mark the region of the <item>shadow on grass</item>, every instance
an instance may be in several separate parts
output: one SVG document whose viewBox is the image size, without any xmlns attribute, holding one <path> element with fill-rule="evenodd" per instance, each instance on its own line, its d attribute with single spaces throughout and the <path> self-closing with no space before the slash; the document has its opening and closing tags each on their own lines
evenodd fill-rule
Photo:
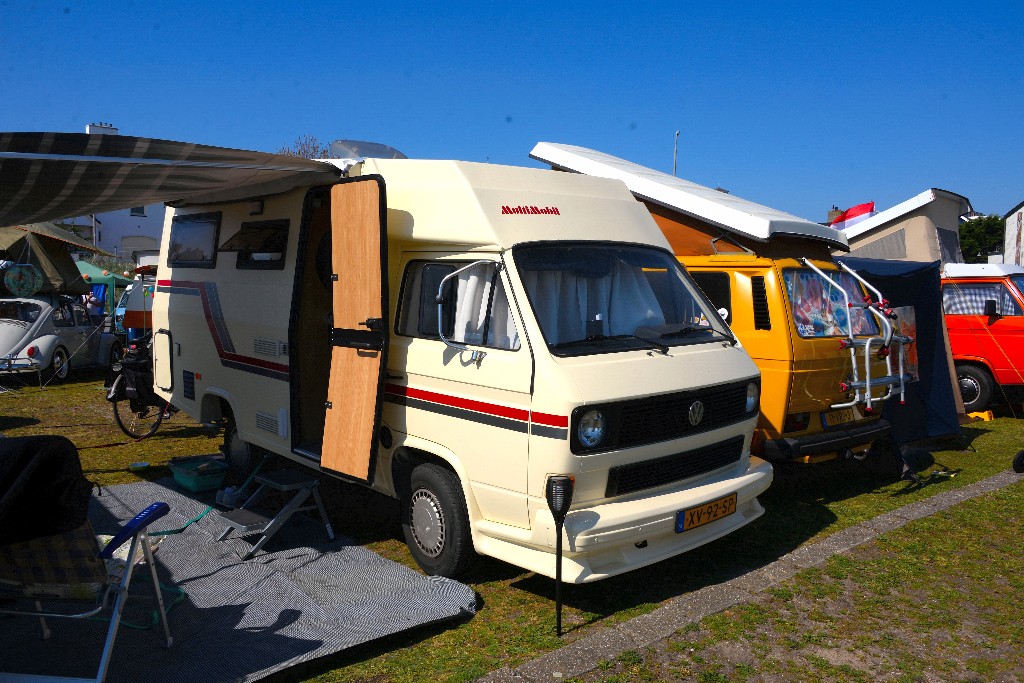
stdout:
<svg viewBox="0 0 1024 683">
<path fill-rule="evenodd" d="M 828 506 L 833 503 L 884 490 L 898 481 L 901 464 L 894 451 L 879 451 L 863 461 L 837 460 L 816 464 L 781 463 L 775 464 L 775 481 L 760 499 L 766 510 L 765 515 L 736 532 L 689 552 L 628 573 L 591 584 L 563 586 L 564 603 L 590 615 L 586 622 L 572 627 L 578 629 L 621 612 L 626 616 L 633 616 L 668 599 L 734 578 L 772 563 L 836 523 L 838 517 Z M 554 581 L 543 576 L 525 574 L 510 586 L 550 599 L 554 596 Z M 924 468 L 935 465 L 935 459 L 928 450 L 920 449 L 917 464 Z M 962 443 L 968 444 L 984 431 L 974 430 L 963 437 Z M 926 484 L 912 482 L 914 491 Z M 950 445 L 948 439 L 933 446 Z"/>
<path fill-rule="evenodd" d="M 0 416 L 0 432 L 15 429 L 33 426 L 39 424 L 41 420 L 33 417 L 13 416 Z"/>
</svg>

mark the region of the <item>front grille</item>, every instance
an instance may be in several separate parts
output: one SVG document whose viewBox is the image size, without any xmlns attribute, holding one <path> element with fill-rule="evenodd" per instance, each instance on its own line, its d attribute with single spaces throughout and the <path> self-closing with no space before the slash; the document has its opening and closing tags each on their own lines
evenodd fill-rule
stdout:
<svg viewBox="0 0 1024 683">
<path fill-rule="evenodd" d="M 655 487 L 687 479 L 711 471 L 738 461 L 742 455 L 744 437 L 740 436 L 703 448 L 627 465 L 610 468 L 605 494 L 607 498 Z"/>
<path fill-rule="evenodd" d="M 747 417 L 746 408 L 746 392 L 747 382 L 717 388 L 683 392 L 627 402 L 621 405 L 621 430 L 618 441 L 618 448 L 626 448 L 678 438 L 687 435 L 712 430 Z M 704 418 L 695 426 L 690 424 L 688 416 L 690 408 L 697 399 L 704 404 Z"/>
</svg>

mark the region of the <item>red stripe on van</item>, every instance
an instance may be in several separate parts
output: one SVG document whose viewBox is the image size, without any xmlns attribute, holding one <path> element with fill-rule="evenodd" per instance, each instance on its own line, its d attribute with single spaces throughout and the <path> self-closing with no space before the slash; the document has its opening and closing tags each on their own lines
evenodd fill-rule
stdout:
<svg viewBox="0 0 1024 683">
<path fill-rule="evenodd" d="M 527 410 L 461 398 L 388 383 L 384 388 L 386 392 L 393 394 L 496 416 L 526 422 L 531 421 L 531 413 Z M 568 427 L 568 417 L 562 416 L 532 413 L 532 421 L 544 425 L 564 428 Z"/>
<path fill-rule="evenodd" d="M 569 420 L 567 416 L 554 415 L 535 412 L 532 412 L 531 416 L 533 422 L 544 425 L 561 428 L 567 428 L 569 425 Z"/>
</svg>

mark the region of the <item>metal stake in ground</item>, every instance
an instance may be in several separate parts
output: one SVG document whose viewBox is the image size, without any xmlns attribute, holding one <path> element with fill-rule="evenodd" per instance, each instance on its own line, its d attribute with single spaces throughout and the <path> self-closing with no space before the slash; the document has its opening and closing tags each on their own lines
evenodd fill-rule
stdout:
<svg viewBox="0 0 1024 683">
<path fill-rule="evenodd" d="M 562 531 L 565 518 L 572 502 L 574 482 L 571 477 L 564 475 L 557 475 L 548 478 L 546 485 L 546 499 L 555 523 L 556 543 L 556 584 L 555 589 L 556 611 L 556 636 L 561 637 L 561 612 L 562 604 L 561 600 L 562 550 Z"/>
</svg>

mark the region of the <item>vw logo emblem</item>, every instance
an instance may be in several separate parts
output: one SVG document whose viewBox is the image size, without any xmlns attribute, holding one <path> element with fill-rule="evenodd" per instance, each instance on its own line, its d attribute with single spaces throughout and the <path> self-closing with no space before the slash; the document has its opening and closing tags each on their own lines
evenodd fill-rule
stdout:
<svg viewBox="0 0 1024 683">
<path fill-rule="evenodd" d="M 693 426 L 695 426 L 699 424 L 703 418 L 705 409 L 704 405 L 700 400 L 696 400 L 691 405 L 688 412 L 689 423 Z"/>
</svg>

